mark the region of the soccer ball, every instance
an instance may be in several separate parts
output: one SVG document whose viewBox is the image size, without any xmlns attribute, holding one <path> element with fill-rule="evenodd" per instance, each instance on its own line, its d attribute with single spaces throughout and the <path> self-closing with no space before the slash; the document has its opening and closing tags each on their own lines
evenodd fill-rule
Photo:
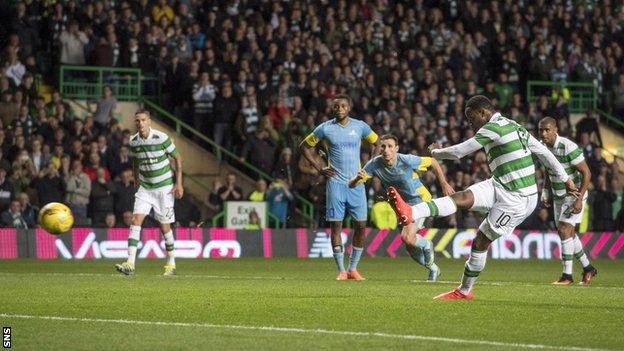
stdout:
<svg viewBox="0 0 624 351">
<path fill-rule="evenodd" d="M 69 207 L 64 204 L 56 202 L 52 202 L 45 205 L 39 212 L 38 221 L 42 228 L 46 230 L 48 233 L 56 235 L 69 231 L 72 227 L 74 222 L 74 217 Z"/>
</svg>

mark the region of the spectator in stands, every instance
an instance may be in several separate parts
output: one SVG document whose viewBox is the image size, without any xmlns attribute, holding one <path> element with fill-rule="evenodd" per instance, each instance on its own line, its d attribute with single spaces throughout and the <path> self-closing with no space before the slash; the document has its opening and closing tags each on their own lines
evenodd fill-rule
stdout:
<svg viewBox="0 0 624 351">
<path fill-rule="evenodd" d="M 621 118 L 624 116 L 624 73 L 620 73 L 618 76 L 618 80 L 616 85 L 614 85 L 613 90 L 614 101 L 613 102 L 613 112 L 616 117 Z"/>
<path fill-rule="evenodd" d="M 122 218 L 124 212 L 128 211 L 132 211 L 134 206 L 134 199 L 135 189 L 133 181 L 133 173 L 132 169 L 128 168 L 123 170 L 119 175 L 119 180 L 115 182 L 114 201 L 114 212 L 118 218 Z"/>
<path fill-rule="evenodd" d="M 602 175 L 599 175 L 595 184 L 595 188 L 593 192 L 593 205 L 592 210 L 593 214 L 592 227 L 593 231 L 610 231 L 614 230 L 613 207 L 613 202 L 618 198 L 614 191 L 617 189 L 608 189 L 606 177 Z"/>
<path fill-rule="evenodd" d="M 212 185 L 212 189 L 205 202 L 207 210 L 206 217 L 209 220 L 215 215 L 219 213 L 222 209 L 223 201 L 218 193 L 221 189 L 223 185 L 219 179 L 215 179 Z"/>
<path fill-rule="evenodd" d="M 602 156 L 602 148 L 597 146 L 593 150 L 592 155 L 588 159 L 588 165 L 592 174 L 597 175 L 601 173 L 601 168 L 607 168 L 607 164 L 606 160 Z M 597 186 L 598 178 L 595 178 L 594 181 Z"/>
<path fill-rule="evenodd" d="M 280 157 L 275 166 L 272 173 L 274 177 L 283 179 L 291 186 L 296 181 L 297 177 L 295 165 L 293 159 L 293 151 L 289 148 L 283 148 L 280 153 Z"/>
<path fill-rule="evenodd" d="M 117 226 L 115 213 L 110 212 L 106 214 L 104 222 L 104 226 L 107 228 L 113 228 Z"/>
<path fill-rule="evenodd" d="M 116 189 L 114 183 L 106 179 L 105 173 L 103 168 L 97 168 L 96 175 L 97 178 L 91 181 L 91 190 L 89 203 L 91 207 L 91 214 L 92 224 L 95 226 L 104 226 L 106 214 L 114 211 L 114 194 Z"/>
<path fill-rule="evenodd" d="M 4 157 L 4 152 L 2 147 L 0 147 L 0 168 L 6 170 L 4 171 L 9 171 L 11 168 L 11 164 L 8 160 L 8 159 Z M 2 143 L 0 139 L 0 141 L 0 146 Z"/>
<path fill-rule="evenodd" d="M 269 137 L 269 133 L 264 128 L 260 128 L 256 132 L 244 145 L 240 157 L 241 161 L 247 161 L 266 173 L 270 173 L 272 172 L 275 160 L 275 153 L 276 147 L 272 140 Z"/>
<path fill-rule="evenodd" d="M 109 85 L 105 85 L 103 89 L 102 98 L 97 104 L 94 114 L 94 121 L 98 124 L 98 128 L 105 128 L 109 123 L 112 118 L 114 118 L 115 110 L 117 105 L 117 101 L 113 94 L 112 89 Z"/>
<path fill-rule="evenodd" d="M 26 221 L 23 217 L 21 213 L 21 209 L 19 201 L 15 200 L 10 202 L 9 208 L 3 211 L 0 215 L 1 227 L 10 227 L 20 229 L 28 229 L 28 225 Z"/>
<path fill-rule="evenodd" d="M 228 173 L 226 180 L 226 184 L 218 189 L 217 193 L 219 197 L 222 202 L 231 201 L 241 201 L 243 196 L 242 197 L 243 192 L 241 188 L 237 184 L 237 178 L 235 173 Z"/>
<path fill-rule="evenodd" d="M 258 230 L 262 229 L 260 219 L 256 211 L 252 210 L 249 214 L 249 218 L 248 222 L 244 227 L 243 229 L 248 230 Z"/>
<path fill-rule="evenodd" d="M 42 150 L 42 142 L 40 138 L 34 138 L 31 143 L 31 150 L 29 154 L 30 159 L 34 168 L 34 175 L 38 175 L 42 169 L 46 168 L 50 161 L 50 154 L 44 154 Z"/>
<path fill-rule="evenodd" d="M 289 203 L 294 201 L 294 196 L 290 191 L 289 186 L 285 179 L 281 178 L 276 178 L 271 184 L 266 194 L 266 199 L 268 203 L 270 212 L 278 218 L 281 227 L 286 227 L 288 219 L 288 213 Z"/>
<path fill-rule="evenodd" d="M 87 207 L 90 198 L 91 188 L 91 181 L 87 175 L 83 171 L 82 162 L 79 160 L 74 160 L 71 164 L 71 168 L 69 174 L 66 175 L 64 181 L 66 185 L 66 196 L 65 203 L 68 204 L 74 215 L 76 224 L 88 224 Z"/>
<path fill-rule="evenodd" d="M 118 152 L 110 157 L 109 166 L 108 165 L 110 172 L 112 180 L 116 178 L 124 171 L 132 168 L 132 158 L 129 154 L 129 150 L 127 146 L 121 146 Z"/>
<path fill-rule="evenodd" d="M 540 207 L 530 216 L 521 224 L 520 228 L 525 229 L 533 229 L 537 230 L 546 231 L 555 229 L 554 223 L 549 217 L 549 213 L 547 208 Z"/>
<path fill-rule="evenodd" d="M 239 109 L 239 103 L 236 97 L 233 96 L 231 84 L 230 82 L 223 82 L 221 89 L 214 102 L 214 113 L 213 136 L 213 140 L 218 144 L 223 146 L 228 149 L 232 146 L 232 140 L 231 136 L 232 132 L 232 126 L 236 120 Z"/>
<path fill-rule="evenodd" d="M 193 124 L 196 130 L 208 134 L 208 127 L 212 124 L 213 104 L 216 97 L 216 90 L 214 86 L 210 81 L 209 73 L 205 72 L 201 74 L 200 79 L 193 87 L 194 115 Z"/>
<path fill-rule="evenodd" d="M 2 126 L 6 127 L 10 126 L 12 121 L 17 118 L 19 111 L 19 107 L 17 103 L 13 99 L 11 91 L 3 91 L 2 94 L 2 99 L 0 102 L 0 117 L 2 124 Z"/>
<path fill-rule="evenodd" d="M 35 177 L 31 180 L 30 187 L 34 188 L 38 196 L 39 206 L 42 207 L 46 204 L 52 202 L 63 202 L 65 195 L 64 193 L 65 189 L 65 184 L 59 175 L 59 171 L 55 168 L 54 164 L 50 163 L 43 169 L 39 173 L 37 177 Z"/>
<path fill-rule="evenodd" d="M 19 203 L 22 216 L 29 228 L 34 228 L 37 224 L 37 220 L 39 208 L 31 204 L 29 196 L 26 192 L 22 192 L 16 197 Z"/>
<path fill-rule="evenodd" d="M 13 197 L 14 190 L 14 186 L 11 180 L 6 178 L 7 171 L 0 167 L 0 212 L 8 208 L 11 201 Z"/>
<path fill-rule="evenodd" d="M 261 202 L 266 200 L 267 184 L 267 182 L 263 179 L 261 178 L 256 181 L 256 187 L 254 191 L 249 194 L 248 199 L 250 201 L 254 201 Z"/>
<path fill-rule="evenodd" d="M 190 196 L 187 195 L 175 201 L 174 206 L 174 210 L 175 214 L 176 222 L 178 226 L 191 227 L 196 227 L 200 222 L 201 218 L 201 214 L 199 209 L 191 200 Z"/>
<path fill-rule="evenodd" d="M 27 105 L 21 105 L 16 119 L 13 120 L 10 125 L 11 129 L 14 130 L 19 127 L 22 129 L 23 133 L 26 138 L 30 137 L 33 133 L 35 129 L 35 120 L 29 113 L 29 109 Z"/>
<path fill-rule="evenodd" d="M 61 46 L 61 52 L 60 61 L 62 64 L 79 65 L 84 65 L 85 63 L 84 47 L 88 43 L 89 39 L 85 33 L 79 30 L 79 24 L 73 19 L 68 25 L 67 30 L 62 31 L 59 37 L 59 39 Z"/>
<path fill-rule="evenodd" d="M 98 176 L 97 173 L 100 169 L 103 171 L 106 181 L 108 181 L 111 179 L 111 175 L 107 167 L 102 166 L 101 161 L 100 154 L 96 151 L 94 151 L 89 154 L 88 165 L 84 168 L 84 172 L 88 177 L 92 181 L 96 180 Z"/>
</svg>

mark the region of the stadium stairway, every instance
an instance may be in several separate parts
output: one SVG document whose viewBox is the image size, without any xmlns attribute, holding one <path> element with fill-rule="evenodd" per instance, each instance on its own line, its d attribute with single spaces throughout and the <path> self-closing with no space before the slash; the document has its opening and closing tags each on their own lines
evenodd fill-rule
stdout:
<svg viewBox="0 0 624 351">
<path fill-rule="evenodd" d="M 158 119 L 152 118 L 152 127 L 166 133 L 172 137 L 177 147 L 183 156 L 183 163 L 185 179 L 184 185 L 187 194 L 192 196 L 194 203 L 201 206 L 203 216 L 205 213 L 205 204 L 212 189 L 213 181 L 219 178 L 223 183 L 228 172 L 235 172 L 238 177 L 238 184 L 243 190 L 244 194 L 248 194 L 255 187 L 255 181 L 226 162 L 220 160 L 212 153 L 198 145 L 190 139 L 178 133 L 172 128 Z M 122 129 L 130 129 L 134 134 L 135 129 L 133 116 L 135 111 L 142 106 L 137 102 L 117 102 L 116 117 L 119 121 Z M 85 100 L 67 100 L 81 118 L 91 113 Z"/>
</svg>

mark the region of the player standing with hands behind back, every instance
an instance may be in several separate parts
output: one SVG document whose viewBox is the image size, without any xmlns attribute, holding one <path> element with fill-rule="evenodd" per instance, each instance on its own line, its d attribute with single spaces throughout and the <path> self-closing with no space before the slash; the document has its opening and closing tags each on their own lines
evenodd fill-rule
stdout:
<svg viewBox="0 0 624 351">
<path fill-rule="evenodd" d="M 539 121 L 539 134 L 542 141 L 562 164 L 567 172 L 574 180 L 579 189 L 580 196 L 576 198 L 566 194 L 565 185 L 557 181 L 554 175 L 549 172 L 542 190 L 542 202 L 547 208 L 550 204 L 547 184 L 550 185 L 553 197 L 554 217 L 561 242 L 561 251 L 563 267 L 563 272 L 560 278 L 552 284 L 559 285 L 569 285 L 573 283 L 572 271 L 573 257 L 577 258 L 583 266 L 583 272 L 580 285 L 589 285 L 593 277 L 597 275 L 597 270 L 592 266 L 583 249 L 582 243 L 575 233 L 575 225 L 581 222 L 584 205 L 587 198 L 587 190 L 590 184 L 591 172 L 578 145 L 569 139 L 558 135 L 557 122 L 551 117 L 546 117 Z"/>
<path fill-rule="evenodd" d="M 155 217 L 160 224 L 160 228 L 165 240 L 167 255 L 164 275 L 176 275 L 174 240 L 171 224 L 175 222 L 174 205 L 174 198 L 180 199 L 184 192 L 182 182 L 182 159 L 174 144 L 167 134 L 151 128 L 151 116 L 149 110 L 141 109 L 135 113 L 135 123 L 138 133 L 132 136 L 129 143 L 133 160 L 136 193 L 132 221 L 128 242 L 128 261 L 116 265 L 116 269 L 121 273 L 128 275 L 134 274 L 137 246 L 140 239 L 141 226 L 146 216 L 154 209 Z M 170 162 L 170 156 L 175 160 L 175 167 L 173 171 Z"/>
<path fill-rule="evenodd" d="M 349 279 L 364 280 L 357 270 L 357 266 L 363 251 L 364 241 L 364 233 L 367 217 L 367 202 L 364 184 L 360 184 L 353 188 L 349 188 L 349 180 L 357 175 L 360 168 L 360 156 L 361 138 L 365 140 L 372 145 L 376 145 L 378 137 L 368 124 L 360 120 L 348 117 L 352 107 L 351 99 L 346 95 L 337 95 L 332 102 L 332 110 L 335 118 L 321 124 L 301 143 L 300 148 L 304 156 L 317 171 L 327 178 L 326 217 L 331 227 L 331 243 L 336 263 L 339 273 L 336 279 L 340 281 Z M 346 210 L 354 220 L 354 232 L 352 244 L 352 251 L 348 271 L 344 268 L 344 249 L 342 242 L 341 233 Z M 328 167 L 322 168 L 316 161 L 313 155 L 315 146 L 322 141 L 328 153 Z"/>
</svg>

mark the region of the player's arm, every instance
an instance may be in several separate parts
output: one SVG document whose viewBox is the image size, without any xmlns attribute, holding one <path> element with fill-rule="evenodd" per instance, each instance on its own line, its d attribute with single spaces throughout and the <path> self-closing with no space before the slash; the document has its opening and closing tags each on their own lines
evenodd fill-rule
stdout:
<svg viewBox="0 0 624 351">
<path fill-rule="evenodd" d="M 428 148 L 431 152 L 432 157 L 436 159 L 443 160 L 458 160 L 481 149 L 483 146 L 473 137 L 459 144 L 444 148 L 440 148 L 439 144 L 433 144 Z"/>
<path fill-rule="evenodd" d="M 542 163 L 549 169 L 557 180 L 565 183 L 567 192 L 576 198 L 580 196 L 572 178 L 567 174 L 564 168 L 552 153 L 541 143 L 530 134 L 528 136 L 527 145 L 530 151 L 537 156 Z"/>
<path fill-rule="evenodd" d="M 550 185 L 550 179 L 547 171 L 543 171 L 544 182 L 541 194 L 541 201 L 543 206 L 547 208 L 550 207 L 550 195 L 549 197 L 550 191 L 549 193 Z"/>
<path fill-rule="evenodd" d="M 300 145 L 299 148 L 302 154 L 308 161 L 317 172 L 324 176 L 329 178 L 335 176 L 336 174 L 335 170 L 330 167 L 324 167 L 317 163 L 313 155 L 315 151 L 314 149 L 318 143 L 322 140 L 324 134 L 323 133 L 322 126 L 319 126 L 303 140 Z"/>
<path fill-rule="evenodd" d="M 136 190 L 139 188 L 140 181 L 139 183 L 139 162 L 137 158 L 135 156 L 133 159 L 133 175 L 134 181 L 133 179 L 135 191 Z"/>
<path fill-rule="evenodd" d="M 588 189 L 589 185 L 591 181 L 591 172 L 585 160 L 583 158 L 580 162 L 574 165 L 577 170 L 581 173 L 582 177 L 582 181 L 579 190 L 579 197 L 575 201 L 571 209 L 572 213 L 577 214 L 581 212 L 583 204 L 583 200 L 584 196 Z M 582 158 L 582 151 L 580 156 Z M 574 164 L 574 161 L 571 162 Z"/>
<path fill-rule="evenodd" d="M 355 177 L 350 180 L 348 184 L 350 188 L 353 188 L 360 184 L 366 183 L 368 180 L 372 178 L 364 169 L 360 169 L 358 173 Z"/>
<path fill-rule="evenodd" d="M 441 187 L 442 192 L 444 196 L 449 196 L 455 193 L 453 187 L 449 184 L 443 171 L 441 166 L 437 160 L 432 158 L 427 157 L 423 157 L 423 163 L 427 162 L 427 159 L 429 159 L 431 169 L 434 174 L 438 180 L 439 184 Z"/>
<path fill-rule="evenodd" d="M 368 142 L 371 146 L 371 158 L 375 157 L 376 156 L 380 153 L 381 147 L 380 149 L 379 139 L 378 135 L 366 124 L 363 130 L 363 139 Z"/>
<path fill-rule="evenodd" d="M 182 198 L 184 192 L 183 183 L 183 172 L 182 159 L 181 155 L 175 146 L 171 138 L 167 138 L 164 144 L 165 151 L 168 156 L 174 159 L 174 168 L 175 184 L 172 192 L 177 199 Z"/>
</svg>

